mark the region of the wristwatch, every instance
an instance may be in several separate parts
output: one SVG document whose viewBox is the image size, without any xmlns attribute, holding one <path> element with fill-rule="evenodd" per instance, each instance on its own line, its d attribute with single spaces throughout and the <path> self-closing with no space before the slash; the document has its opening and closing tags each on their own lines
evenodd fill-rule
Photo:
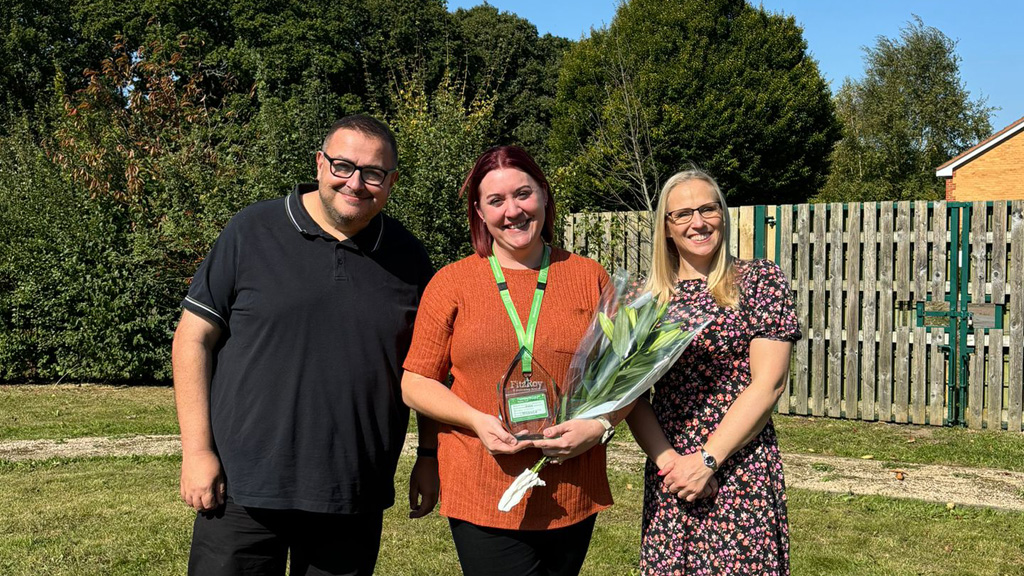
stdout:
<svg viewBox="0 0 1024 576">
<path fill-rule="evenodd" d="M 600 443 L 606 445 L 613 437 L 615 433 L 615 428 L 607 418 L 603 416 L 599 416 L 594 419 L 600 423 L 601 423 L 605 430 L 600 439 Z"/>
<path fill-rule="evenodd" d="M 704 465 L 711 469 L 713 472 L 718 470 L 718 463 L 714 456 L 713 456 L 702 447 L 700 449 L 700 453 L 702 457 Z"/>
</svg>

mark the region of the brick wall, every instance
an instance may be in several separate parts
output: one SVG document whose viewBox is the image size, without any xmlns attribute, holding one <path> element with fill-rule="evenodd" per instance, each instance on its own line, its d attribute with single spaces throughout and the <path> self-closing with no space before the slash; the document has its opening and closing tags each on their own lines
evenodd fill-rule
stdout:
<svg viewBox="0 0 1024 576">
<path fill-rule="evenodd" d="M 1024 131 L 1021 131 L 962 166 L 955 170 L 952 178 L 946 180 L 946 199 L 951 201 L 1004 200 L 1024 199 Z"/>
</svg>

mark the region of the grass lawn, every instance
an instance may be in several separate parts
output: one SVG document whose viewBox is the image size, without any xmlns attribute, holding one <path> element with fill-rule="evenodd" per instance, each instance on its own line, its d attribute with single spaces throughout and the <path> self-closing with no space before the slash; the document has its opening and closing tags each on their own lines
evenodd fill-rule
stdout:
<svg viewBox="0 0 1024 576">
<path fill-rule="evenodd" d="M 858 458 L 869 454 L 879 461 L 985 467 L 1024 471 L 1024 434 L 994 431 L 891 424 L 793 416 L 776 415 L 774 419 L 783 452 L 819 454 Z M 148 434 L 176 434 L 178 430 L 171 387 L 139 387 L 23 385 L 0 386 L 0 440 Z M 617 440 L 626 441 L 629 436 L 626 426 L 621 426 Z"/>
<path fill-rule="evenodd" d="M 0 463 L 0 497 L 6 504 L 5 521 L 0 524 L 0 573 L 7 575 L 164 574 L 183 574 L 189 540 L 191 514 L 178 500 L 176 487 L 181 458 L 130 457 L 64 461 L 59 460 L 16 464 Z"/>
<path fill-rule="evenodd" d="M 0 390 L 0 440 L 47 439 L 61 439 L 92 436 L 117 436 L 147 434 L 178 434 L 172 389 L 168 386 L 143 386 L 121 387 L 90 385 L 1 385 Z"/>
<path fill-rule="evenodd" d="M 131 457 L 0 464 L 0 500 L 8 503 L 5 523 L 0 524 L 0 574 L 13 576 L 41 574 L 170 575 L 184 573 L 192 514 L 177 498 L 178 457 Z M 943 506 L 912 501 L 836 495 L 792 489 L 789 494 L 792 541 L 792 573 L 796 575 L 995 575 L 1024 573 L 1024 514 L 975 509 L 948 510 Z M 460 573 L 445 519 L 435 515 L 416 521 L 407 520 L 403 496 L 411 457 L 402 460 L 398 478 L 399 503 L 387 512 L 378 574 L 385 575 L 456 575 Z M 642 485 L 639 468 L 610 470 L 616 505 L 600 515 L 592 545 L 583 573 L 590 576 L 634 574 L 638 556 Z"/>
<path fill-rule="evenodd" d="M 16 463 L 0 462 L 0 500 L 6 504 L 5 521 L 0 524 L 0 575 L 153 574 L 184 574 L 193 513 L 177 500 L 180 457 L 123 457 Z M 914 501 L 789 490 L 792 572 L 796 575 L 1024 575 L 1024 514 L 938 505 Z M 877 460 L 927 464 L 948 464 L 1024 470 L 1024 434 L 779 416 L 775 417 L 783 452 L 859 457 L 870 454 Z M 0 386 L 0 440 L 177 433 L 172 392 L 168 387 L 42 386 Z M 384 575 L 454 575 L 460 573 L 445 519 L 435 516 L 411 522 L 406 516 L 404 497 L 411 457 L 404 457 L 398 474 L 398 504 L 387 513 L 378 573 Z M 638 467 L 609 470 L 616 505 L 600 515 L 583 574 L 596 576 L 636 574 L 643 481 Z M 614 442 L 631 442 L 624 427 Z"/>
<path fill-rule="evenodd" d="M 857 458 L 871 454 L 875 460 L 927 464 L 936 464 L 994 468 L 1024 472 L 1024 434 L 1004 431 L 972 430 L 964 428 L 920 426 L 793 416 L 775 415 L 774 419 L 782 453 L 808 453 Z"/>
</svg>

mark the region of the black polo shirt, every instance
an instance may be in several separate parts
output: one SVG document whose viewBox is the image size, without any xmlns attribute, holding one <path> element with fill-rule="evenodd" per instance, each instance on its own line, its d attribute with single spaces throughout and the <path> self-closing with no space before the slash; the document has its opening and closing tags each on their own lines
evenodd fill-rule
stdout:
<svg viewBox="0 0 1024 576">
<path fill-rule="evenodd" d="M 229 222 L 193 279 L 184 307 L 223 328 L 223 335 L 216 348 L 211 390 L 211 419 L 215 443 L 227 478 L 228 494 L 238 505 L 332 513 L 354 513 L 387 508 L 394 503 L 394 474 L 407 429 L 409 409 L 401 401 L 400 379 L 419 299 L 433 271 L 423 245 L 397 221 L 382 214 L 352 238 L 340 242 L 322 230 L 303 207 L 300 194 L 317 189 L 315 184 L 304 184 L 287 197 L 261 202 L 243 209 Z"/>
</svg>

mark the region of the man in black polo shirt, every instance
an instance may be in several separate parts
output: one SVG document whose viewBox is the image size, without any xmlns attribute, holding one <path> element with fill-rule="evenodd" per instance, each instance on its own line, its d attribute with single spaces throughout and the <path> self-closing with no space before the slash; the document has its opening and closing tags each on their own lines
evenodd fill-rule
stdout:
<svg viewBox="0 0 1024 576">
<path fill-rule="evenodd" d="M 288 197 L 254 204 L 242 210 L 227 225 L 193 279 L 174 339 L 173 358 L 175 393 L 182 443 L 181 497 L 197 511 L 189 564 L 189 574 L 283 574 L 290 550 L 292 574 L 371 574 L 378 556 L 383 510 L 394 504 L 394 475 L 407 428 L 409 409 L 401 402 L 400 377 L 420 296 L 433 271 L 423 246 L 401 225 L 381 212 L 397 177 L 397 147 L 390 129 L 373 118 L 356 114 L 334 123 L 317 155 L 317 184 L 301 185 Z M 421 517 L 432 510 L 438 498 L 435 427 L 421 420 L 421 448 L 410 481 L 410 517 Z"/>
</svg>

